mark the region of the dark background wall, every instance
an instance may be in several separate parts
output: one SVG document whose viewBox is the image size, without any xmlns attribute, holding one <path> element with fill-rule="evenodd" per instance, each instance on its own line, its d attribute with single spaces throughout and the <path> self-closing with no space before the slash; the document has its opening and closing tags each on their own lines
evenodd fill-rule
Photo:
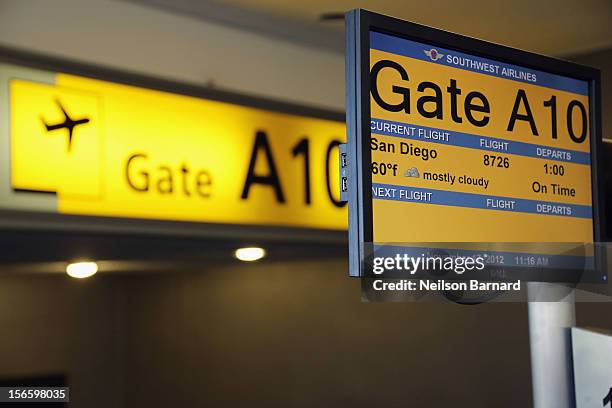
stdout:
<svg viewBox="0 0 612 408">
<path fill-rule="evenodd" d="M 330 261 L 227 266 L 188 273 L 133 275 L 100 275 L 89 281 L 77 281 L 61 276 L 30 275 L 24 276 L 6 275 L 0 279 L 0 323 L 4 329 L 0 341 L 0 378 L 59 372 L 68 374 L 74 407 L 201 406 L 373 407 L 417 406 L 428 407 L 466 406 L 477 407 L 528 407 L 531 399 L 526 305 L 522 304 L 490 304 L 475 306 L 434 303 L 361 303 L 359 281 L 346 277 L 346 263 Z"/>
</svg>

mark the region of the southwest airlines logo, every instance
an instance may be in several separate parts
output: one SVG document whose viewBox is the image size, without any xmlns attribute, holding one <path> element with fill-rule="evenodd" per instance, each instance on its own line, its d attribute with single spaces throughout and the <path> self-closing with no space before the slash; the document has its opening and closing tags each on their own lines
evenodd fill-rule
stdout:
<svg viewBox="0 0 612 408">
<path fill-rule="evenodd" d="M 59 196 L 93 200 L 100 199 L 102 192 L 102 133 L 100 108 L 101 104 L 99 94 L 45 83 L 15 79 L 10 81 L 10 97 L 11 185 L 14 190 L 22 191 L 54 193 Z"/>
<path fill-rule="evenodd" d="M 433 48 L 429 50 L 424 50 L 424 53 L 434 62 L 439 60 L 444 57 L 444 54 L 443 54 L 439 52 L 434 48 Z"/>
</svg>

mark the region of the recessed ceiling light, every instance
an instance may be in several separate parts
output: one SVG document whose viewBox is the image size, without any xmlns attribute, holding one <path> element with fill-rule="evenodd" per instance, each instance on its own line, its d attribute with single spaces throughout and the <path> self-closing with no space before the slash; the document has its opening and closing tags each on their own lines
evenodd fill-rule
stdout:
<svg viewBox="0 0 612 408">
<path fill-rule="evenodd" d="M 259 260 L 266 256 L 266 252 L 263 248 L 257 247 L 245 247 L 237 249 L 234 253 L 234 256 L 239 260 L 247 262 L 250 262 Z"/>
<path fill-rule="evenodd" d="M 96 262 L 74 262 L 76 263 L 71 263 L 67 265 L 66 269 L 66 273 L 71 277 L 81 279 L 90 277 L 94 275 L 98 270 L 98 266 Z"/>
</svg>

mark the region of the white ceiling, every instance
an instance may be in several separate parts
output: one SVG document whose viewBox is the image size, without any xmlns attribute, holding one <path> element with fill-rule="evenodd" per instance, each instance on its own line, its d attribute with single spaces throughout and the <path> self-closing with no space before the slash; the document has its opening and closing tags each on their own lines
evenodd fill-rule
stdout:
<svg viewBox="0 0 612 408">
<path fill-rule="evenodd" d="M 590 51 L 612 47 L 612 0 L 399 0 L 337 0 L 333 1 L 315 0 L 129 0 L 189 14 L 196 17 L 205 18 L 255 31 L 259 33 L 341 51 L 342 39 L 342 21 L 319 22 L 319 18 L 322 13 L 341 12 L 358 7 L 427 25 L 510 46 L 544 54 L 561 56 L 578 54 Z"/>
</svg>

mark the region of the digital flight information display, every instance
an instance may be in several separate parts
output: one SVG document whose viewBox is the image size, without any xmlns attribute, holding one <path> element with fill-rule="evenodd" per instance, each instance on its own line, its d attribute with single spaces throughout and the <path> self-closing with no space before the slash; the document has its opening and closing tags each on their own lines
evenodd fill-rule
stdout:
<svg viewBox="0 0 612 408">
<path fill-rule="evenodd" d="M 363 213 L 367 223 L 364 229 L 365 259 L 392 257 L 395 252 L 424 257 L 424 251 L 451 250 L 455 256 L 482 254 L 488 266 L 548 268 L 548 272 L 594 270 L 595 258 L 592 243 L 596 241 L 594 207 L 590 81 L 511 63 L 501 58 L 490 58 L 435 44 L 370 30 L 368 42 L 368 116 L 368 129 L 363 128 L 362 151 L 367 151 L 362 177 L 367 188 Z M 522 279 L 550 280 L 530 270 Z M 571 250 L 555 248 L 560 243 L 580 243 Z M 505 246 L 500 243 L 540 243 L 535 246 Z M 561 273 L 551 279 L 567 280 Z"/>
<path fill-rule="evenodd" d="M 372 184 L 372 230 L 374 243 L 406 242 L 408 236 L 412 242 L 593 242 L 593 229 L 588 82 L 527 68 L 381 33 L 370 31 L 370 140 Z"/>
</svg>

